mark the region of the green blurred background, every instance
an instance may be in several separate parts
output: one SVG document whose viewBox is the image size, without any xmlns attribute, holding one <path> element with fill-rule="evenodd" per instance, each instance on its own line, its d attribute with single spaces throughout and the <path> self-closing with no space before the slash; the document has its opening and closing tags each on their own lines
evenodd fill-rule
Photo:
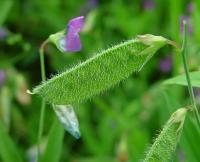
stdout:
<svg viewBox="0 0 200 162">
<path fill-rule="evenodd" d="M 30 89 L 40 83 L 40 66 L 38 49 L 43 41 L 50 35 L 66 28 L 68 22 L 71 18 L 82 15 L 86 17 L 85 27 L 83 31 L 80 35 L 83 48 L 79 53 L 68 53 L 64 54 L 59 52 L 54 45 L 48 45 L 45 52 L 45 60 L 48 79 L 53 75 L 89 58 L 102 49 L 110 47 L 115 44 L 136 37 L 134 36 L 148 33 L 156 35 L 160 35 L 181 43 L 182 34 L 181 31 L 181 22 L 182 18 L 187 19 L 189 24 L 189 46 L 188 50 L 189 58 L 190 70 L 200 70 L 200 30 L 199 26 L 200 18 L 200 1 L 178 0 L 61 0 L 0 0 L 0 71 L 3 78 L 0 85 L 0 117 L 2 125 L 7 131 L 15 144 L 23 161 L 34 162 L 36 150 L 40 108 L 41 99 L 36 96 L 31 96 L 26 93 L 26 89 Z M 69 133 L 65 132 L 60 159 L 61 162 L 133 162 L 143 159 L 148 148 L 167 120 L 172 112 L 181 107 L 189 104 L 189 99 L 186 87 L 174 86 L 163 86 L 162 82 L 167 79 L 177 75 L 183 73 L 183 68 L 180 55 L 170 47 L 165 47 L 159 51 L 156 55 L 144 68 L 141 72 L 133 75 L 112 89 L 83 103 L 74 106 L 79 120 L 82 137 L 78 140 L 74 139 Z M 199 148 L 200 140 L 198 131 L 192 117 L 187 117 L 186 122 L 181 139 L 175 157 L 175 161 L 180 162 L 200 162 L 200 152 Z M 43 136 L 44 145 L 47 140 L 49 131 L 53 122 L 56 117 L 50 105 L 48 105 L 45 119 L 44 138 Z M 196 88 L 196 100 L 200 102 L 199 92 Z M 0 155 L 3 149 L 0 141 Z M 0 161 L 3 161 L 0 156 Z"/>
</svg>

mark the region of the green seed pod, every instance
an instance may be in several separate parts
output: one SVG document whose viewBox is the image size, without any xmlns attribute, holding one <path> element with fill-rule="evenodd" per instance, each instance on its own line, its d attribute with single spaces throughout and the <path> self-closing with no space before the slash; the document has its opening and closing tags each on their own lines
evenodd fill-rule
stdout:
<svg viewBox="0 0 200 162">
<path fill-rule="evenodd" d="M 167 44 L 171 44 L 170 41 L 160 36 L 155 36 L 147 34 L 148 35 L 139 36 L 135 39 L 127 41 L 103 51 L 93 57 L 78 65 L 56 76 L 33 89 L 33 94 L 38 94 L 42 96 L 47 102 L 59 105 L 65 105 L 80 102 L 100 93 L 117 84 L 122 80 L 126 78 L 134 72 L 138 72 L 154 54 L 158 50 L 162 47 Z"/>
<path fill-rule="evenodd" d="M 144 161 L 142 162 L 171 162 L 176 149 L 177 143 L 178 145 L 179 140 L 182 130 L 187 110 L 186 108 L 181 108 L 177 110 L 177 111 L 173 113 L 169 120 L 165 125 L 163 129 L 148 152 Z"/>
</svg>

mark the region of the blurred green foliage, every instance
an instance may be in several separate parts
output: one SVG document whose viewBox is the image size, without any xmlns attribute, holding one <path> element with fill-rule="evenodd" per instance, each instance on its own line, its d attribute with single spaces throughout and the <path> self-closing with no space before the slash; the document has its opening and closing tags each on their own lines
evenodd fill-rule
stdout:
<svg viewBox="0 0 200 162">
<path fill-rule="evenodd" d="M 39 55 L 38 50 L 41 43 L 51 34 L 66 28 L 67 21 L 72 18 L 81 15 L 86 15 L 86 28 L 81 34 L 81 40 L 83 48 L 80 52 L 76 53 L 62 54 L 52 45 L 48 45 L 45 52 L 45 61 L 47 69 L 47 77 L 49 78 L 54 74 L 80 62 L 85 60 L 95 54 L 95 52 L 128 39 L 132 38 L 137 35 L 149 33 L 157 35 L 161 35 L 178 42 L 181 43 L 180 21 L 180 16 L 185 15 L 189 16 L 193 30 L 189 38 L 188 59 L 191 70 L 196 71 L 200 70 L 200 30 L 199 26 L 200 10 L 200 1 L 176 0 L 153 0 L 154 6 L 145 9 L 143 0 L 99 0 L 96 5 L 91 5 L 92 0 L 0 0 L 0 27 L 6 29 L 7 34 L 6 38 L 0 41 L 0 70 L 4 71 L 6 78 L 2 86 L 0 84 L 0 115 L 1 121 L 0 128 L 2 132 L 0 137 L 3 142 L 0 142 L 0 161 L 5 162 L 10 162 L 18 158 L 27 161 L 33 162 L 36 152 L 36 148 L 40 105 L 41 101 L 39 97 L 30 96 L 25 92 L 39 83 L 41 79 L 40 74 Z M 145 153 L 158 132 L 169 117 L 172 112 L 179 108 L 190 104 L 187 87 L 182 87 L 177 85 L 163 86 L 162 81 L 169 78 L 177 75 L 183 73 L 183 68 L 180 55 L 171 48 L 165 47 L 159 51 L 157 55 L 148 63 L 140 73 L 134 74 L 114 88 L 84 103 L 75 105 L 75 110 L 78 114 L 82 136 L 80 140 L 76 140 L 67 133 L 64 134 L 64 139 L 62 145 L 60 161 L 79 162 L 133 162 L 144 159 Z M 181 139 L 176 154 L 176 162 L 200 162 L 200 157 L 199 147 L 200 139 L 200 132 L 197 128 L 193 116 L 189 115 L 186 120 Z M 48 105 L 45 120 L 45 129 L 42 146 L 49 142 L 56 148 L 56 141 L 60 142 L 62 139 L 62 130 L 60 126 L 56 127 L 55 115 L 50 105 Z M 172 65 L 169 72 L 163 72 L 160 67 L 160 62 L 169 54 L 172 58 Z M 189 3 L 193 3 L 193 9 L 191 13 L 186 9 Z M 200 104 L 200 98 L 198 95 L 195 100 Z M 53 128 L 58 134 L 51 134 Z M 7 156 L 11 158 L 6 161 Z M 56 150 L 59 155 L 59 148 Z M 55 155 L 55 159 L 60 158 Z"/>
</svg>

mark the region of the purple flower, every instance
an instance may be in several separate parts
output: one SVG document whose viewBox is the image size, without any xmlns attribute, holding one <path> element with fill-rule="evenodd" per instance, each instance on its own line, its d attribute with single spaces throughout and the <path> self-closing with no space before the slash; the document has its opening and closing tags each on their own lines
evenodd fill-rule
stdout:
<svg viewBox="0 0 200 162">
<path fill-rule="evenodd" d="M 1 70 L 0 71 L 0 86 L 3 85 L 3 84 L 5 80 L 5 72 Z"/>
<path fill-rule="evenodd" d="M 182 34 L 184 31 L 184 24 L 183 23 L 185 19 L 187 22 L 188 31 L 191 36 L 192 32 L 192 29 L 191 20 L 189 16 L 184 16 L 184 15 L 180 17 L 180 30 Z"/>
<path fill-rule="evenodd" d="M 155 6 L 155 4 L 153 0 L 143 0 L 143 7 L 145 10 L 149 10 L 154 8 Z"/>
<path fill-rule="evenodd" d="M 4 40 L 5 39 L 7 35 L 7 31 L 5 29 L 1 28 L 0 29 L 0 40 Z"/>
<path fill-rule="evenodd" d="M 172 58 L 170 55 L 160 60 L 159 67 L 160 71 L 164 73 L 169 73 L 171 71 L 172 67 Z"/>
<path fill-rule="evenodd" d="M 193 9 L 193 3 L 191 1 L 187 6 L 187 11 L 190 13 L 192 13 Z"/>
<path fill-rule="evenodd" d="M 199 97 L 200 95 L 200 90 L 199 89 L 195 87 L 194 89 L 193 87 L 193 90 L 195 97 Z"/>
<path fill-rule="evenodd" d="M 70 29 L 73 30 L 73 32 L 80 32 L 84 25 L 84 16 L 82 16 L 74 18 L 69 21 L 68 25 L 69 31 Z"/>
<path fill-rule="evenodd" d="M 62 51 L 67 52 L 75 52 L 80 51 L 82 46 L 81 43 L 79 35 L 79 33 L 82 29 L 84 25 L 84 17 L 82 16 L 78 17 L 77 17 L 70 20 L 67 27 L 68 31 L 67 29 L 67 35 L 61 38 L 59 44 L 60 42 L 60 47 Z"/>
</svg>

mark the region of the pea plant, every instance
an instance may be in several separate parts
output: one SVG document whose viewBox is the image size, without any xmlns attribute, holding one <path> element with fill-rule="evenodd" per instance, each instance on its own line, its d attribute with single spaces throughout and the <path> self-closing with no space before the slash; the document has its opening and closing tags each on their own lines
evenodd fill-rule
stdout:
<svg viewBox="0 0 200 162">
<path fill-rule="evenodd" d="M 85 61 L 72 67 L 61 73 L 56 75 L 49 79 L 46 79 L 44 58 L 45 54 L 45 46 L 49 43 L 53 43 L 62 53 L 71 52 L 76 52 L 81 50 L 81 43 L 79 34 L 84 26 L 84 17 L 82 16 L 73 19 L 69 21 L 67 29 L 51 35 L 49 37 L 40 47 L 40 54 L 41 74 L 42 80 L 41 84 L 28 91 L 26 91 L 32 95 L 37 95 L 42 98 L 38 137 L 38 161 L 47 161 L 52 152 L 52 147 L 62 142 L 63 131 L 62 127 L 55 127 L 54 133 L 50 134 L 50 139 L 47 145 L 45 153 L 41 155 L 41 140 L 43 133 L 45 110 L 45 105 L 50 104 L 63 127 L 76 138 L 81 138 L 81 134 L 79 128 L 79 123 L 74 108 L 74 104 L 85 102 L 87 100 L 92 100 L 94 96 L 100 95 L 111 88 L 115 87 L 122 81 L 128 78 L 133 72 L 142 73 L 142 69 L 154 56 L 158 51 L 160 49 L 167 45 L 169 45 L 176 49 L 182 56 L 183 63 L 186 75 L 171 79 L 165 82 L 165 84 L 183 84 L 189 87 L 188 88 L 191 100 L 191 104 L 187 106 L 183 106 L 171 115 L 152 145 L 146 153 L 146 157 L 141 161 L 148 162 L 168 162 L 173 161 L 173 157 L 183 129 L 185 118 L 188 113 L 193 112 L 199 127 L 200 125 L 200 120 L 198 111 L 194 96 L 190 75 L 194 75 L 189 73 L 187 60 L 186 56 L 187 52 L 187 22 L 184 20 L 184 34 L 182 48 L 176 43 L 166 38 L 149 34 L 139 35 L 134 38 L 101 51 Z M 60 124 L 55 122 L 55 126 Z M 57 139 L 54 139 L 57 133 Z M 181 83 L 177 81 L 183 81 Z"/>
</svg>

